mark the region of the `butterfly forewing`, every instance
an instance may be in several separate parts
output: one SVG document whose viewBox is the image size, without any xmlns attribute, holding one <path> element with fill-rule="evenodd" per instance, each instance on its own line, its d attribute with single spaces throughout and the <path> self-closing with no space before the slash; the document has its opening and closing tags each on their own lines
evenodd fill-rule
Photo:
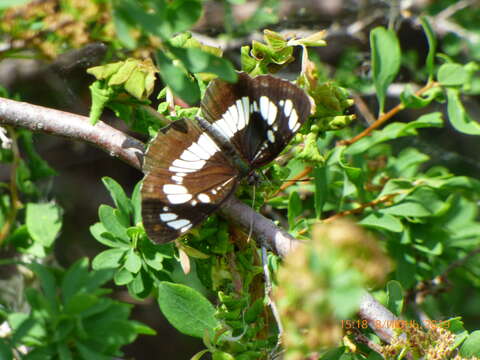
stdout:
<svg viewBox="0 0 480 360">
<path fill-rule="evenodd" d="M 204 132 L 191 120 L 178 120 L 160 131 L 149 147 L 145 157 L 144 170 L 146 174 L 142 187 L 142 214 L 144 226 L 149 238 L 157 242 L 167 242 L 173 240 L 189 230 L 214 212 L 218 207 L 233 191 L 237 182 L 238 170 L 232 166 L 213 139 L 208 134 Z"/>
<path fill-rule="evenodd" d="M 201 105 L 203 114 L 208 121 L 231 142 L 241 157 L 254 169 L 271 162 L 282 151 L 310 114 L 310 101 L 304 91 L 289 82 L 266 75 L 253 78 L 244 73 L 240 73 L 238 83 L 232 84 L 219 80 L 212 81 L 207 90 Z"/>
</svg>

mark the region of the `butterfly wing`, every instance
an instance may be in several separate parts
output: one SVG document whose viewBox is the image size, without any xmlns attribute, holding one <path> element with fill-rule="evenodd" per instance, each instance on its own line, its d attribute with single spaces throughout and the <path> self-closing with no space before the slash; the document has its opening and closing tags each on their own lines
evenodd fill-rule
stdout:
<svg viewBox="0 0 480 360">
<path fill-rule="evenodd" d="M 143 224 L 150 239 L 160 243 L 171 241 L 183 234 L 201 222 L 214 212 L 223 201 L 234 191 L 237 180 L 238 172 L 229 162 L 215 142 L 209 135 L 201 130 L 193 121 L 183 119 L 177 121 L 162 129 L 151 143 L 145 155 L 144 168 L 145 176 L 141 190 L 142 200 L 142 212 Z"/>
<path fill-rule="evenodd" d="M 304 91 L 290 82 L 267 75 L 258 76 L 253 79 L 245 73 L 240 73 L 237 83 L 233 84 L 217 79 L 211 82 L 206 92 L 201 104 L 202 111 L 207 121 L 211 123 L 214 128 L 228 138 L 242 158 L 249 163 L 251 168 L 257 168 L 270 162 L 278 156 L 308 117 L 310 113 L 310 100 Z"/>
</svg>

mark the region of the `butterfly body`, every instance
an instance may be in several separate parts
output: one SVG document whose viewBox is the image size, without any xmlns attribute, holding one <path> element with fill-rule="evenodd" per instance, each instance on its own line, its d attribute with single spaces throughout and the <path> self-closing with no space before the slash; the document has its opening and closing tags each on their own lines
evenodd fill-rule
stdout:
<svg viewBox="0 0 480 360">
<path fill-rule="evenodd" d="M 253 78 L 241 72 L 237 83 L 233 84 L 214 79 L 207 89 L 201 105 L 204 118 L 178 120 L 159 131 L 157 137 L 151 142 L 145 157 L 144 168 L 145 176 L 142 188 L 142 213 L 144 225 L 149 237 L 156 242 L 165 242 L 173 240 L 204 220 L 218 208 L 234 191 L 241 178 L 252 175 L 254 170 L 273 161 L 285 147 L 310 114 L 310 102 L 308 96 L 298 87 L 286 81 L 269 76 L 260 76 Z"/>
</svg>

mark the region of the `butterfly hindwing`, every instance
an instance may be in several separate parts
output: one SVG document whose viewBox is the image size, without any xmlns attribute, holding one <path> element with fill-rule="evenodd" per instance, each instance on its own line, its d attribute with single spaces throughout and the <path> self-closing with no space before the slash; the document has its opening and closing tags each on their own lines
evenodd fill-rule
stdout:
<svg viewBox="0 0 480 360">
<path fill-rule="evenodd" d="M 144 226 L 149 238 L 157 242 L 167 242 L 173 240 L 189 230 L 214 212 L 218 207 L 234 190 L 237 181 L 238 171 L 233 167 L 212 138 L 198 127 L 193 121 L 184 119 L 174 122 L 160 131 L 149 147 L 145 156 L 144 171 L 146 173 L 141 190 L 142 196 L 142 214 Z"/>
<path fill-rule="evenodd" d="M 240 73 L 237 83 L 231 84 L 218 79 L 211 82 L 201 103 L 202 111 L 206 119 L 229 140 L 243 159 L 254 169 L 271 162 L 282 151 L 310 114 L 310 101 L 305 92 L 290 82 L 265 75 L 252 78 L 244 73 Z"/>
</svg>

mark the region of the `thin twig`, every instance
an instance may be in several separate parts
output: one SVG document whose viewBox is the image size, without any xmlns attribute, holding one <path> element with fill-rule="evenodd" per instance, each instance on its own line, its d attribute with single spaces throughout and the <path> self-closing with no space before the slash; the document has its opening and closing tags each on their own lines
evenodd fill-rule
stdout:
<svg viewBox="0 0 480 360">
<path fill-rule="evenodd" d="M 97 147 L 113 156 L 118 158 L 137 169 L 141 169 L 143 160 L 143 152 L 145 148 L 143 143 L 108 125 L 102 122 L 92 125 L 87 117 L 17 101 L 4 98 L 0 98 L 0 124 L 7 124 L 16 127 L 25 128 L 35 132 L 41 132 L 69 138 L 89 143 Z"/>
<path fill-rule="evenodd" d="M 340 145 L 350 145 L 354 143 L 364 137 L 369 135 L 372 131 L 384 124 L 384 123 L 390 119 L 400 111 L 406 107 L 401 103 L 399 104 L 386 113 L 382 114 L 374 123 L 362 132 L 349 140 L 344 140 L 337 143 Z M 430 82 L 415 93 L 416 96 L 420 96 L 428 90 L 439 84 L 435 82 Z"/>
<path fill-rule="evenodd" d="M 302 179 L 306 177 L 313 169 L 312 167 L 308 166 L 304 169 L 304 170 L 292 178 L 283 183 L 279 188 L 272 196 L 273 197 L 277 196 L 278 194 L 297 182 Z"/>
<path fill-rule="evenodd" d="M 390 194 L 383 196 L 380 198 L 366 203 L 360 204 L 360 206 L 354 209 L 347 210 L 337 213 L 334 215 L 328 218 L 322 220 L 322 222 L 327 223 L 349 215 L 361 213 L 364 210 L 369 207 L 374 207 L 382 203 L 388 202 L 389 201 L 399 194 L 397 193 L 392 193 L 394 194 Z"/>
</svg>

